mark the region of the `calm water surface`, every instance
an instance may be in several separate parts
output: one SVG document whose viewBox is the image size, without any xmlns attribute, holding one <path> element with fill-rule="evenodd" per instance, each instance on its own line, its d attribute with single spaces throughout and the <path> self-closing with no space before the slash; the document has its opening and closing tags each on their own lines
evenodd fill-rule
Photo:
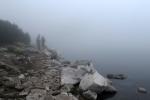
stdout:
<svg viewBox="0 0 150 100">
<path fill-rule="evenodd" d="M 76 53 L 76 54 L 70 51 L 68 54 L 68 52 L 64 52 L 65 56 L 65 58 L 73 60 L 80 59 L 91 59 L 99 72 L 100 73 L 105 76 L 108 74 L 112 73 L 115 74 L 119 74 L 119 73 L 127 75 L 129 77 L 125 80 L 111 80 L 113 81 L 113 85 L 118 89 L 118 92 L 114 97 L 106 99 L 107 100 L 150 100 L 150 61 L 150 56 L 149 52 L 145 52 L 141 53 L 137 52 L 119 53 L 120 52 L 116 53 L 109 52 L 111 53 L 106 52 L 103 54 L 99 52 L 89 53 L 91 52 L 80 52 Z M 136 92 L 136 91 L 138 87 L 143 87 L 147 89 L 148 90 L 148 94 L 141 94 Z"/>
</svg>

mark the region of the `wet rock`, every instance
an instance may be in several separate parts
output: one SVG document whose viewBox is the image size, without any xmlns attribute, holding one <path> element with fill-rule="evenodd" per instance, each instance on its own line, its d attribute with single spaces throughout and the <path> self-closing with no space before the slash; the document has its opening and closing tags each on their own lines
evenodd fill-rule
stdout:
<svg viewBox="0 0 150 100">
<path fill-rule="evenodd" d="M 81 90 L 86 91 L 86 90 L 90 90 L 96 92 L 96 93 L 100 93 L 104 90 L 107 85 L 107 83 L 106 79 L 97 72 L 93 73 L 95 74 L 86 74 L 81 81 L 79 86 Z"/>
<path fill-rule="evenodd" d="M 83 97 L 87 99 L 88 100 L 96 100 L 97 98 L 97 93 L 93 92 L 89 90 L 87 91 L 82 93 Z"/>
<path fill-rule="evenodd" d="M 47 98 L 47 94 L 46 90 L 38 89 L 32 89 L 30 93 L 26 98 L 26 100 L 45 100 L 46 96 Z M 54 100 L 51 98 L 49 98 L 49 100 Z"/>
<path fill-rule="evenodd" d="M 109 99 L 114 97 L 116 95 L 111 93 L 105 92 L 103 92 L 99 94 L 98 93 L 97 100 L 109 100 Z"/>
<path fill-rule="evenodd" d="M 56 95 L 55 100 L 78 100 L 76 97 L 71 94 L 67 95 L 65 94 L 61 94 L 57 96 Z"/>
<path fill-rule="evenodd" d="M 117 93 L 117 89 L 113 86 L 112 85 L 108 85 L 103 92 L 112 94 L 116 94 Z"/>
<path fill-rule="evenodd" d="M 83 78 L 80 83 L 79 88 L 84 91 L 89 90 L 94 91 L 92 92 L 100 93 L 104 91 L 106 88 L 108 90 L 109 89 L 109 91 L 115 91 L 111 89 L 113 88 L 109 88 L 110 86 L 111 84 L 107 81 L 109 80 L 105 78 L 97 72 L 93 73 L 95 74 L 86 74 Z"/>
<path fill-rule="evenodd" d="M 127 78 L 124 74 L 109 74 L 108 73 L 107 78 L 112 79 L 118 79 L 123 80 Z"/>
<path fill-rule="evenodd" d="M 146 94 L 147 92 L 147 90 L 146 89 L 142 87 L 138 87 L 137 91 L 140 93 L 142 93 Z"/>
</svg>

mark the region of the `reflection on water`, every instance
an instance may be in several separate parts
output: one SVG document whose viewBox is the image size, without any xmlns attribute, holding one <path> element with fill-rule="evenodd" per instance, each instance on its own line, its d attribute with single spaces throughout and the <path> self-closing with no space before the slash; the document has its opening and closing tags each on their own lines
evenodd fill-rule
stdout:
<svg viewBox="0 0 150 100">
<path fill-rule="evenodd" d="M 112 80 L 114 86 L 117 88 L 118 92 L 116 95 L 105 96 L 99 96 L 98 98 L 102 100 L 102 99 L 111 100 L 150 100 L 150 77 L 149 79 L 150 73 L 149 74 L 150 68 L 150 60 L 149 62 L 150 56 L 150 48 L 147 49 L 143 48 L 139 49 L 132 47 L 134 48 L 119 48 L 111 48 L 111 47 L 109 44 L 108 47 L 110 47 L 110 48 L 102 47 L 98 47 L 92 48 L 88 47 L 88 45 L 84 47 L 76 46 L 71 44 L 71 49 L 69 44 L 65 47 L 63 48 L 59 47 L 55 49 L 60 50 L 65 58 L 72 61 L 79 60 L 87 59 L 91 60 L 98 71 L 99 73 L 105 76 L 108 74 L 122 74 L 127 75 L 127 79 L 125 80 Z M 148 93 L 149 94 L 137 94 L 136 91 L 138 87 L 143 87 L 147 89 Z"/>
<path fill-rule="evenodd" d="M 109 98 L 111 98 L 115 96 L 115 93 L 112 94 L 110 93 L 103 92 L 102 94 L 98 95 L 98 96 L 97 100 L 105 100 Z"/>
<path fill-rule="evenodd" d="M 150 84 L 149 86 L 150 79 L 148 78 L 149 77 L 141 74 L 136 73 L 138 74 L 134 75 L 130 73 L 129 75 L 128 73 L 128 78 L 125 80 L 111 80 L 113 81 L 113 85 L 117 88 L 118 92 L 113 96 L 108 96 L 108 99 L 106 94 L 106 97 L 102 99 L 104 100 L 150 100 Z M 137 92 L 137 88 L 139 87 L 141 86 L 147 89 L 148 93 L 146 94 L 139 93 Z M 147 73 L 147 71 L 144 72 Z"/>
</svg>

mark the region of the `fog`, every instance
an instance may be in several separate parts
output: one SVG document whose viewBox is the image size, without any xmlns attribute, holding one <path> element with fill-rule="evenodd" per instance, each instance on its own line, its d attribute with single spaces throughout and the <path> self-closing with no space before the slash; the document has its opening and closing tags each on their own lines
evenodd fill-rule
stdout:
<svg viewBox="0 0 150 100">
<path fill-rule="evenodd" d="M 34 40 L 37 35 L 41 34 L 45 36 L 47 40 L 47 44 L 50 48 L 54 48 L 67 59 L 71 60 L 80 59 L 88 59 L 92 60 L 97 66 L 104 67 L 113 67 L 122 69 L 135 68 L 139 68 L 143 67 L 148 68 L 150 65 L 149 58 L 150 60 L 150 1 L 146 0 L 0 0 L 0 19 L 8 20 L 15 23 L 25 31 L 29 32 L 33 40 Z M 138 70 L 141 71 L 141 69 Z"/>
</svg>

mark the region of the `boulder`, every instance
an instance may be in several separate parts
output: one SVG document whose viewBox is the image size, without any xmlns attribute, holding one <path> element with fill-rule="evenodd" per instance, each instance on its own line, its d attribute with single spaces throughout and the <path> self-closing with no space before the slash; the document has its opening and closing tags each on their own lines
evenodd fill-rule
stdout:
<svg viewBox="0 0 150 100">
<path fill-rule="evenodd" d="M 142 93 L 146 94 L 147 92 L 147 90 L 145 88 L 141 87 L 140 87 L 136 90 L 140 93 Z"/>
<path fill-rule="evenodd" d="M 117 93 L 117 89 L 113 86 L 109 84 L 105 89 L 104 92 L 107 93 L 113 94 Z"/>
<path fill-rule="evenodd" d="M 96 71 L 93 65 L 93 63 L 87 60 L 79 60 L 75 62 L 74 65 L 77 66 L 78 69 L 82 69 L 86 71 L 88 72 L 86 73 L 94 73 Z"/>
<path fill-rule="evenodd" d="M 66 84 L 62 86 L 61 91 L 62 93 L 66 92 L 67 93 L 71 92 L 71 90 L 75 87 L 71 84 Z"/>
<path fill-rule="evenodd" d="M 123 80 L 127 78 L 124 74 L 109 74 L 108 73 L 107 78 L 112 79 L 118 79 Z"/>
<path fill-rule="evenodd" d="M 97 72 L 93 73 L 95 74 L 86 74 L 81 81 L 79 87 L 82 91 L 85 91 L 90 90 L 99 94 L 100 93 L 104 91 L 105 90 L 113 92 L 115 89 L 111 87 L 111 85 L 109 81 L 107 81 L 109 80 L 105 78 Z"/>
<path fill-rule="evenodd" d="M 95 74 L 86 74 L 83 78 L 80 83 L 79 88 L 84 91 L 90 90 L 96 92 L 96 93 L 100 93 L 106 88 L 108 84 L 107 85 L 107 80 L 101 75 L 97 72 L 93 73 Z"/>
<path fill-rule="evenodd" d="M 61 75 L 62 73 L 61 78 L 61 85 L 68 84 L 75 84 L 79 83 L 84 74 L 86 74 L 86 72 L 84 70 L 76 69 L 68 67 L 64 68 L 62 68 L 62 72 Z"/>
<path fill-rule="evenodd" d="M 89 90 L 87 91 L 82 93 L 83 97 L 88 100 L 96 100 L 97 98 L 97 93 L 93 92 Z"/>
<path fill-rule="evenodd" d="M 55 99 L 56 100 L 78 100 L 76 97 L 71 94 L 67 95 L 68 94 L 59 94 L 61 95 L 57 95 Z"/>
<path fill-rule="evenodd" d="M 67 84 L 75 84 L 79 83 L 85 74 L 90 73 L 94 73 L 96 71 L 93 66 L 94 65 L 87 66 L 89 65 L 77 65 L 76 69 L 75 67 L 63 67 L 62 70 L 61 75 L 62 73 L 61 78 L 61 83 L 62 85 Z"/>
<path fill-rule="evenodd" d="M 26 100 L 55 100 L 51 97 L 53 96 L 48 95 L 46 91 L 47 90 L 37 89 L 32 89 L 30 93 L 26 98 Z"/>
<path fill-rule="evenodd" d="M 17 77 L 20 79 L 25 79 L 25 78 L 24 74 L 21 74 Z"/>
</svg>

